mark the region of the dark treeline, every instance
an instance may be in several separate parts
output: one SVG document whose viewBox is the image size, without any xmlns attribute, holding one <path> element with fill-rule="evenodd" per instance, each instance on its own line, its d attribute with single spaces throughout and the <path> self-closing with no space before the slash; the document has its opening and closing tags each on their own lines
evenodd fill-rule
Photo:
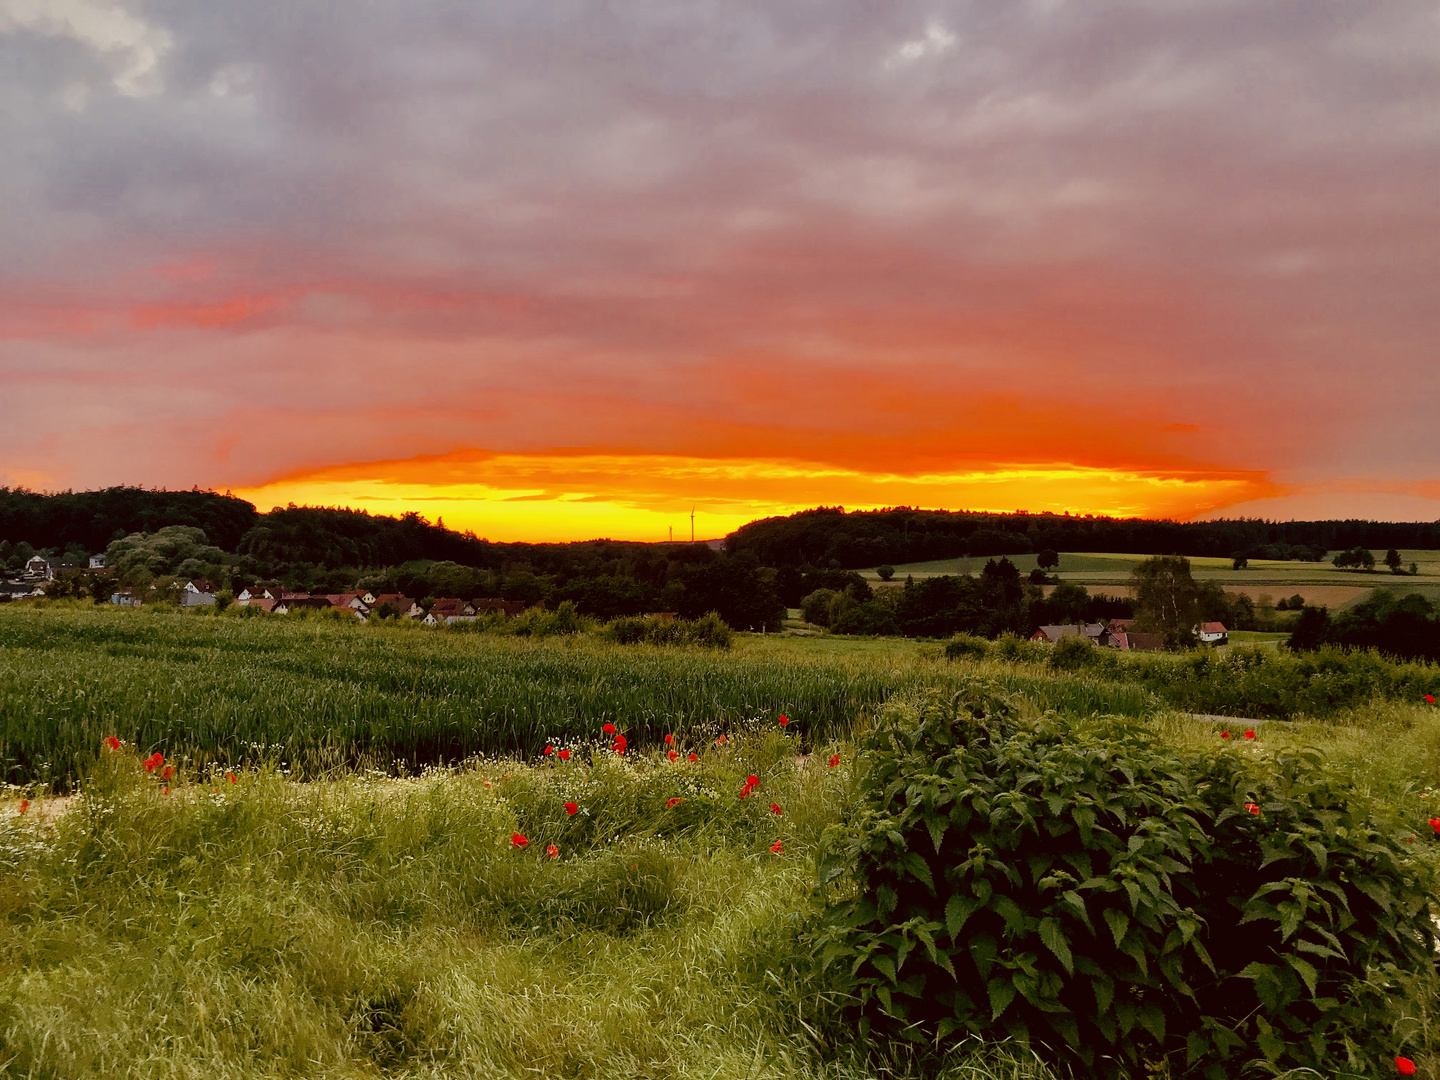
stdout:
<svg viewBox="0 0 1440 1080">
<path fill-rule="evenodd" d="M 168 491 L 126 487 L 115 487 L 94 491 L 45 494 L 0 486 L 0 539 L 14 544 L 24 542 L 39 550 L 82 549 L 91 553 L 103 552 L 111 541 L 135 532 L 153 532 L 165 526 L 179 525 L 202 528 L 211 543 L 233 552 L 247 533 L 255 527 L 261 516 L 248 501 L 207 491 Z"/>
<path fill-rule="evenodd" d="M 1200 557 L 1305 559 L 1319 561 L 1328 550 L 1354 548 L 1440 548 L 1440 523 L 1387 523 L 1363 521 L 1270 522 L 1254 519 L 1184 522 L 1041 514 L 995 514 L 901 508 L 852 512 L 823 507 L 784 517 L 769 518 L 747 524 L 728 537 L 727 546 L 731 552 L 750 551 L 762 564 L 776 567 L 831 564 L 852 568 L 970 556 L 983 557 L 1053 551 L 1184 555 Z"/>
<path fill-rule="evenodd" d="M 1337 645 L 1354 649 L 1374 649 L 1384 654 L 1402 659 L 1440 662 L 1440 613 L 1431 601 L 1417 593 L 1402 594 L 1383 589 L 1332 618 L 1326 607 L 1307 607 L 1302 610 L 1289 644 L 1298 651 L 1313 651 L 1325 645 Z"/>
</svg>

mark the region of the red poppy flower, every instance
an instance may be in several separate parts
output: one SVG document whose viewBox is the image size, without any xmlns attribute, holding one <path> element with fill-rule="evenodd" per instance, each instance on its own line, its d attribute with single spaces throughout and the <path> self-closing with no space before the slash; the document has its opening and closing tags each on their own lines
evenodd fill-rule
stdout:
<svg viewBox="0 0 1440 1080">
<path fill-rule="evenodd" d="M 521 834 L 517 833 L 513 833 L 511 837 L 511 842 L 513 847 L 520 848 L 527 846 L 529 842 L 527 838 Z"/>
<path fill-rule="evenodd" d="M 728 742 L 727 736 L 722 734 L 715 739 L 716 745 L 723 745 Z"/>
<path fill-rule="evenodd" d="M 773 844 L 771 845 L 769 849 L 772 853 L 779 854 L 783 854 L 783 848 L 782 841 L 778 840 Z"/>
<path fill-rule="evenodd" d="M 111 751 L 118 751 L 122 745 L 120 741 L 116 736 L 111 736 L 104 739 L 104 743 Z"/>
<path fill-rule="evenodd" d="M 1395 1064 L 1397 1071 L 1400 1075 L 1410 1076 L 1416 1074 L 1416 1064 L 1411 1060 L 1402 1056 L 1395 1057 Z"/>
<path fill-rule="evenodd" d="M 783 811 L 781 807 L 776 803 L 772 803 L 770 807 L 772 813 L 778 816 L 782 815 Z"/>
<path fill-rule="evenodd" d="M 613 723 L 607 722 L 602 727 L 602 732 L 606 734 L 615 734 L 616 729 Z"/>
<path fill-rule="evenodd" d="M 679 758 L 678 752 L 672 749 L 667 752 L 668 758 L 673 761 Z"/>
<path fill-rule="evenodd" d="M 573 802 L 568 802 L 563 804 L 567 815 L 574 816 L 578 811 L 578 804 Z"/>
<path fill-rule="evenodd" d="M 1424 699 L 1427 703 L 1431 704 L 1435 704 L 1436 700 L 1435 695 L 1431 694 L 1424 695 Z"/>
<path fill-rule="evenodd" d="M 667 746 L 673 746 L 675 741 L 673 734 L 669 734 L 667 733 L 664 737 L 664 741 Z"/>
<path fill-rule="evenodd" d="M 1220 736 L 1224 740 L 1228 740 L 1232 737 L 1228 731 L 1223 731 Z"/>
<path fill-rule="evenodd" d="M 691 763 L 698 761 L 698 755 L 692 752 L 688 757 L 688 759 Z"/>
<path fill-rule="evenodd" d="M 152 772 L 164 762 L 163 755 L 157 751 L 143 763 L 147 772 Z"/>
<path fill-rule="evenodd" d="M 743 786 L 739 794 L 739 798 L 744 799 L 748 798 L 751 793 L 752 789 L 749 785 Z"/>
<path fill-rule="evenodd" d="M 232 784 L 236 783 L 238 779 L 235 773 L 231 772 L 227 772 L 226 777 Z"/>
<path fill-rule="evenodd" d="M 759 782 L 758 776 L 751 775 L 746 777 L 746 785 L 752 787 L 758 786 Z"/>
<path fill-rule="evenodd" d="M 558 754 L 559 759 L 563 761 L 568 761 L 571 755 L 569 749 L 561 749 Z"/>
<path fill-rule="evenodd" d="M 1258 804 L 1253 802 L 1247 802 L 1244 807 L 1252 814 L 1257 815 L 1260 813 L 1260 808 Z"/>
<path fill-rule="evenodd" d="M 684 799 L 680 797 L 672 797 L 666 802 L 665 807 L 667 810 L 672 809 L 684 801 Z"/>
<path fill-rule="evenodd" d="M 781 714 L 778 718 L 778 724 L 783 727 L 789 724 L 789 719 L 787 715 Z"/>
<path fill-rule="evenodd" d="M 626 737 L 622 735 L 616 735 L 613 745 L 617 752 L 620 752 L 627 748 L 628 744 Z"/>
<path fill-rule="evenodd" d="M 173 778 L 174 772 L 174 766 L 165 766 L 162 772 L 162 779 L 167 780 Z"/>
<path fill-rule="evenodd" d="M 1248 740 L 1253 740 L 1257 737 L 1253 729 L 1247 729 L 1244 733 L 1244 737 Z"/>
<path fill-rule="evenodd" d="M 29 800 L 21 798 L 19 805 L 18 813 L 22 815 L 25 814 L 28 809 L 29 804 Z"/>
<path fill-rule="evenodd" d="M 1429 823 L 1438 835 L 1440 835 L 1440 817 L 1429 819 L 1428 824 Z"/>
<path fill-rule="evenodd" d="M 558 846 L 551 844 L 546 847 L 546 853 L 549 858 L 553 859 L 558 857 L 559 851 Z"/>
<path fill-rule="evenodd" d="M 840 757 L 838 753 L 831 755 L 827 765 L 831 768 L 835 768 L 840 763 Z"/>
<path fill-rule="evenodd" d="M 548 756 L 552 754 L 554 750 L 553 745 L 547 745 L 543 751 L 543 756 Z"/>
</svg>

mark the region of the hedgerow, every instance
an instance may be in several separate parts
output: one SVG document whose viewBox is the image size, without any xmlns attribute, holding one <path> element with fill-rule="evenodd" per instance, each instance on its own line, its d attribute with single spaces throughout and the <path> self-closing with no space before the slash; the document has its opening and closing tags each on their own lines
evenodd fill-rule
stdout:
<svg viewBox="0 0 1440 1080">
<path fill-rule="evenodd" d="M 814 940 L 819 960 L 856 1004 L 862 1028 L 913 1041 L 1009 1037 L 1095 1076 L 1170 1075 L 1222 1080 L 1250 1063 L 1278 1071 L 1308 1067 L 1325 1076 L 1372 1076 L 1398 1053 L 1423 1053 L 1426 1036 L 1398 1014 L 1396 992 L 1436 993 L 1433 862 L 1415 855 L 1414 833 L 1377 819 L 1313 751 L 1275 757 L 1254 743 L 1188 754 L 1161 745 L 1142 721 L 1025 716 L 996 688 L 973 684 L 944 705 L 933 701 L 908 719 L 897 711 L 867 739 L 858 764 L 864 793 L 853 820 L 830 831 L 821 860 L 822 880 L 839 892 Z"/>
</svg>

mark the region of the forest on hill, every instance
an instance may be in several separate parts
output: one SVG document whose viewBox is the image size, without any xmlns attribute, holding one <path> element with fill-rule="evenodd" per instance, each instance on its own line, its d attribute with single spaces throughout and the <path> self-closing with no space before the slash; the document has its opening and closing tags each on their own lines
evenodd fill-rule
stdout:
<svg viewBox="0 0 1440 1080">
<path fill-rule="evenodd" d="M 822 507 L 748 523 L 727 538 L 727 551 L 750 551 L 766 566 L 826 565 L 832 560 L 845 569 L 973 556 L 983 557 L 1053 551 L 1164 554 L 1205 557 L 1321 560 L 1328 550 L 1355 548 L 1440 548 L 1440 523 L 1389 523 L 1358 520 L 1272 522 L 1259 519 L 1184 522 L 1015 512 L 1006 514 L 898 508 L 848 512 L 839 507 Z"/>
</svg>

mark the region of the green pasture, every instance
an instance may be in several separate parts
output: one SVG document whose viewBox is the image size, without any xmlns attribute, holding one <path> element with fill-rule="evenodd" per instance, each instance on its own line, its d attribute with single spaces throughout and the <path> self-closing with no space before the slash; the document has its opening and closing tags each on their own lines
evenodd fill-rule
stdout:
<svg viewBox="0 0 1440 1080">
<path fill-rule="evenodd" d="M 1416 562 L 1419 572 L 1416 576 L 1392 574 L 1382 566 L 1374 573 L 1338 569 L 1330 563 L 1331 551 L 1324 562 L 1252 560 L 1246 570 L 1234 570 L 1230 559 L 1192 557 L 1189 561 L 1196 581 L 1216 581 L 1228 591 L 1245 592 L 1255 599 L 1268 594 L 1274 601 L 1300 593 L 1307 601 L 1339 609 L 1359 601 L 1377 588 L 1389 588 L 1403 593 L 1416 592 L 1440 603 L 1440 551 L 1407 550 L 1400 552 L 1405 568 Z M 1054 574 L 1061 580 L 1083 585 L 1092 592 L 1122 593 L 1128 584 L 1130 572 L 1149 556 L 1123 553 L 1066 553 L 1059 553 L 1060 563 Z M 978 557 L 927 561 L 895 566 L 894 580 L 903 581 L 907 575 L 920 578 L 980 572 L 987 559 Z M 1025 574 L 1037 566 L 1037 554 L 1006 556 Z M 873 568 L 860 572 L 871 581 L 880 580 Z"/>
</svg>

